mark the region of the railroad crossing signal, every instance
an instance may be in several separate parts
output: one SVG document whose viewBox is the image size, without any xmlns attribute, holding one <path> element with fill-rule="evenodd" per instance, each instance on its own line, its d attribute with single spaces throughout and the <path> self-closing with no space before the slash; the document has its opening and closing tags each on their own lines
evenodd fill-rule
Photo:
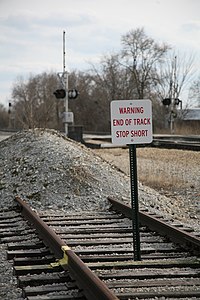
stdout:
<svg viewBox="0 0 200 300">
<path fill-rule="evenodd" d="M 163 105 L 169 106 L 171 103 L 171 98 L 166 98 L 162 100 Z"/>
<path fill-rule="evenodd" d="M 66 93 L 65 89 L 58 89 L 53 93 L 57 99 L 62 99 L 66 97 Z"/>
<path fill-rule="evenodd" d="M 77 90 L 75 89 L 71 89 L 73 90 L 69 90 L 68 93 L 68 98 L 71 99 L 76 99 L 77 98 L 79 94 Z"/>
<path fill-rule="evenodd" d="M 53 93 L 57 99 L 64 99 L 66 96 L 66 90 L 64 89 L 58 89 Z M 68 93 L 68 98 L 71 99 L 75 99 L 77 98 L 79 94 L 77 90 L 75 89 L 71 89 L 73 90 L 69 90 Z"/>
<path fill-rule="evenodd" d="M 176 98 L 174 100 L 175 105 L 180 105 L 178 104 L 183 102 L 179 99 L 177 98 Z"/>
<path fill-rule="evenodd" d="M 12 113 L 11 112 L 11 106 L 12 106 L 11 102 L 9 102 L 9 105 L 8 114 Z"/>
<path fill-rule="evenodd" d="M 168 106 L 171 104 L 172 104 L 172 99 L 170 98 L 164 98 L 162 101 L 163 105 Z M 179 99 L 177 98 L 175 98 L 173 103 L 175 104 L 173 105 L 180 105 L 178 104 L 183 102 Z"/>
</svg>

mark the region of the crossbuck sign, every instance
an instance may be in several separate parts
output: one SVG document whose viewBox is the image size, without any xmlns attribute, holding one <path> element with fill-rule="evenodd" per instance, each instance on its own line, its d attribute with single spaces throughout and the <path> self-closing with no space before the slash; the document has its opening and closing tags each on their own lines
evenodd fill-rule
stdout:
<svg viewBox="0 0 200 300">
<path fill-rule="evenodd" d="M 111 123 L 112 143 L 120 145 L 123 144 L 137 144 L 152 143 L 152 104 L 150 100 L 146 100 L 140 99 L 142 100 L 115 100 L 111 102 Z"/>
</svg>

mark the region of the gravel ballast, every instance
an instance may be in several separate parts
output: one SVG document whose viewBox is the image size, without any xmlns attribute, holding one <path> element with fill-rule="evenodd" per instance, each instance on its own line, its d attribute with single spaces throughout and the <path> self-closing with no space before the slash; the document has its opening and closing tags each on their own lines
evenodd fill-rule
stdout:
<svg viewBox="0 0 200 300">
<path fill-rule="evenodd" d="M 36 129 L 16 133 L 7 139 L 0 142 L 0 209 L 11 208 L 13 205 L 14 196 L 19 195 L 22 199 L 26 200 L 31 207 L 38 211 L 55 211 L 59 212 L 68 211 L 100 211 L 108 209 L 110 205 L 106 196 L 113 196 L 120 200 L 130 203 L 130 194 L 130 181 L 129 177 L 125 172 L 121 172 L 118 167 L 102 158 L 92 150 L 87 148 L 83 145 L 67 138 L 63 135 L 53 130 L 44 130 Z M 141 208 L 147 208 L 168 218 L 172 218 L 193 227 L 195 230 L 200 232 L 199 213 L 196 206 L 190 205 L 190 211 L 185 214 L 185 208 L 181 207 L 169 198 L 146 186 L 139 183 L 139 203 Z M 0 299 L 20 299 L 21 292 L 16 288 L 16 280 L 12 275 L 12 267 L 10 262 L 6 261 L 6 245 L 0 244 Z M 197 219 L 188 218 L 192 214 L 197 215 Z M 123 159 L 119 162 L 123 165 Z"/>
</svg>

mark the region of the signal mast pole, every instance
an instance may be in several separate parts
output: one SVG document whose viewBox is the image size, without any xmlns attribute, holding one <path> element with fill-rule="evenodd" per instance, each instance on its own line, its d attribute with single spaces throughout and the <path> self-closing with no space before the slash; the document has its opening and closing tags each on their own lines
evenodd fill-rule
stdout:
<svg viewBox="0 0 200 300">
<path fill-rule="evenodd" d="M 169 91 L 168 98 L 163 99 L 163 105 L 164 105 L 168 107 L 167 111 L 168 115 L 168 117 L 166 121 L 168 120 L 170 127 L 170 133 L 173 134 L 175 130 L 174 123 L 175 123 L 175 119 L 177 116 L 177 107 L 180 103 L 180 108 L 182 111 L 182 100 L 179 99 L 180 89 L 178 84 L 177 67 L 177 56 L 175 56 L 173 62 L 172 60 L 171 69 Z"/>
<path fill-rule="evenodd" d="M 65 102 L 64 107 L 65 105 L 65 115 L 67 115 L 68 111 L 68 72 L 66 71 L 65 58 L 66 53 L 65 50 L 65 31 L 63 31 L 63 73 L 64 83 L 64 87 L 66 91 Z M 68 136 L 68 121 L 67 123 L 65 119 L 65 135 Z"/>
<path fill-rule="evenodd" d="M 176 107 L 175 102 L 177 91 L 177 82 L 176 71 L 177 73 L 176 66 L 176 62 L 177 58 L 175 55 L 174 59 L 174 63 L 172 69 L 172 87 L 171 87 L 172 89 L 171 94 L 172 102 L 171 104 L 172 106 L 170 114 L 171 114 L 170 117 L 170 131 L 172 135 L 174 132 L 174 115 L 176 112 Z"/>
</svg>

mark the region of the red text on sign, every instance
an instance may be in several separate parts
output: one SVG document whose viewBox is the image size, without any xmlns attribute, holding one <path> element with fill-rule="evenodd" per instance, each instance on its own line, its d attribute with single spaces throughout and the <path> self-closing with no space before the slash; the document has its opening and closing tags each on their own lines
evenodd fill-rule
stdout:
<svg viewBox="0 0 200 300">
<path fill-rule="evenodd" d="M 123 126 L 124 124 L 124 120 L 122 119 L 113 119 L 113 126 Z"/>
<path fill-rule="evenodd" d="M 144 137 L 148 135 L 148 130 L 130 130 L 132 131 L 127 130 L 124 130 L 120 131 L 116 131 L 116 136 L 117 138 L 121 138 L 123 137 L 125 138 L 129 136 L 130 135 L 132 137 Z"/>
<path fill-rule="evenodd" d="M 135 107 L 129 106 L 131 107 L 119 107 L 119 113 L 122 114 L 129 114 L 142 113 L 144 112 L 144 108 L 142 107 Z"/>
<path fill-rule="evenodd" d="M 145 118 L 141 119 L 137 118 L 139 119 L 133 119 L 133 125 L 150 125 L 151 123 L 150 122 L 150 118 Z"/>
<path fill-rule="evenodd" d="M 142 118 L 132 119 L 126 118 L 128 119 L 123 120 L 125 119 L 113 119 L 113 126 L 123 126 L 124 124 L 127 125 L 150 125 L 151 123 L 151 122 L 150 118 Z"/>
<path fill-rule="evenodd" d="M 116 137 L 118 138 L 123 137 L 127 137 L 129 135 L 129 131 L 116 131 Z"/>
<path fill-rule="evenodd" d="M 147 136 L 148 130 L 131 130 L 131 137 L 140 137 Z"/>
</svg>

